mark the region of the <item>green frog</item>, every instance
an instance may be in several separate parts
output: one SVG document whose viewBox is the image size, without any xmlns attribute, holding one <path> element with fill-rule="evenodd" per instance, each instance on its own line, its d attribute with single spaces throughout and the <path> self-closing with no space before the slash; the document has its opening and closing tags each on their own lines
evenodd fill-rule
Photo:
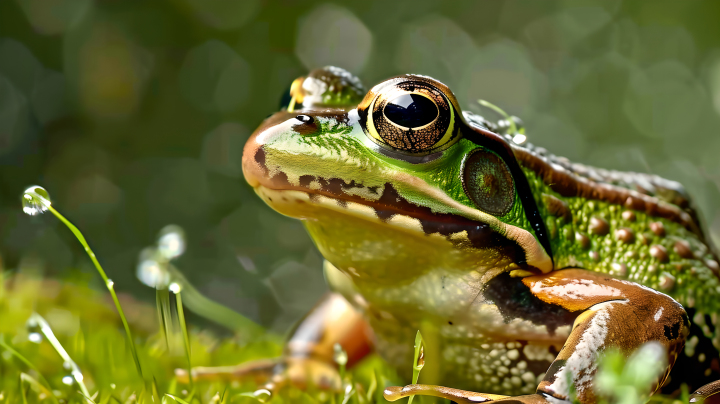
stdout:
<svg viewBox="0 0 720 404">
<path fill-rule="evenodd" d="M 366 91 L 358 78 L 342 69 L 327 66 L 293 82 L 286 106 L 262 123 L 245 145 L 242 164 L 245 177 L 260 198 L 278 212 L 301 220 L 325 259 L 325 275 L 332 291 L 296 328 L 288 342 L 284 362 L 291 379 L 301 380 L 309 374 L 321 381 L 331 373 L 334 344 L 339 343 L 349 355 L 349 366 L 375 350 L 409 380 L 415 331 L 420 330 L 425 338 L 423 384 L 386 389 L 385 396 L 392 401 L 413 394 L 435 395 L 457 402 L 511 401 L 528 403 L 568 401 L 572 387 L 581 404 L 598 401 L 593 385 L 599 353 L 611 347 L 628 354 L 649 341 L 660 346 L 667 357 L 667 366 L 652 389 L 672 394 L 683 382 L 695 389 L 720 378 L 720 332 L 717 315 L 720 304 L 720 270 L 718 259 L 681 184 L 652 175 L 611 171 L 572 162 L 533 145 L 514 143 L 518 122 L 515 118 L 492 122 L 462 109 L 449 87 L 430 77 L 410 74 L 390 78 Z M 693 399 L 705 399 L 720 389 L 716 382 L 699 390 Z"/>
</svg>

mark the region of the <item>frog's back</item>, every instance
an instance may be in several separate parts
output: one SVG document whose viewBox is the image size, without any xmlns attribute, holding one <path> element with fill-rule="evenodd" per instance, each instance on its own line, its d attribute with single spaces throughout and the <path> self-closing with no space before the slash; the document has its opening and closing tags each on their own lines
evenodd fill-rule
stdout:
<svg viewBox="0 0 720 404">
<path fill-rule="evenodd" d="M 703 231 L 703 226 L 689 196 L 681 184 L 655 175 L 607 170 L 571 162 L 565 158 L 552 155 L 544 149 L 529 144 L 524 146 L 512 145 L 516 156 L 527 176 L 550 234 L 555 268 L 575 266 L 609 274 L 638 283 L 670 295 L 684 306 L 692 322 L 691 331 L 683 353 L 679 357 L 665 391 L 675 391 L 683 382 L 706 383 L 720 378 L 720 324 L 717 319 L 720 308 L 720 268 L 716 251 Z"/>
<path fill-rule="evenodd" d="M 548 231 L 555 268 L 575 266 L 610 274 L 636 282 L 670 295 L 686 307 L 713 313 L 720 311 L 720 270 L 716 251 L 705 234 L 702 223 L 690 197 L 680 183 L 649 174 L 608 170 L 572 162 L 566 158 L 553 155 L 543 148 L 531 144 L 517 145 L 506 135 L 508 141 L 527 178 Z M 488 121 L 477 115 L 465 112 L 465 117 L 470 123 L 487 127 L 498 133 L 506 132 L 508 128 Z"/>
</svg>

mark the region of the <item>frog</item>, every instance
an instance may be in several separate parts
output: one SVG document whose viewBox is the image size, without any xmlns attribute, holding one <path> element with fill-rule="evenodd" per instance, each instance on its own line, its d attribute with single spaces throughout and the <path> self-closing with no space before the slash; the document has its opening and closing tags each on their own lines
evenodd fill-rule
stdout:
<svg viewBox="0 0 720 404">
<path fill-rule="evenodd" d="M 243 176 L 262 200 L 280 214 L 301 220 L 324 260 L 324 274 L 331 290 L 290 334 L 283 361 L 297 380 L 305 373 L 327 376 L 333 369 L 333 347 L 341 346 L 348 356 L 348 367 L 375 351 L 410 381 L 414 337 L 418 329 L 424 337 L 422 383 L 384 389 L 385 398 L 392 401 L 412 395 L 430 395 L 458 402 L 593 403 L 601 400 L 593 386 L 601 353 L 614 348 L 627 356 L 645 344 L 659 346 L 666 363 L 649 392 L 677 393 L 683 383 L 695 391 L 693 400 L 705 400 L 720 391 L 720 323 L 720 267 L 717 254 L 689 195 L 681 184 L 655 175 L 609 170 L 573 162 L 527 142 L 516 142 L 522 122 L 513 116 L 494 121 L 462 108 L 452 91 L 442 82 L 420 74 L 404 74 L 384 80 L 367 91 L 358 77 L 339 67 L 319 68 L 293 82 L 282 109 L 265 119 L 245 143 L 242 160 Z"/>
</svg>

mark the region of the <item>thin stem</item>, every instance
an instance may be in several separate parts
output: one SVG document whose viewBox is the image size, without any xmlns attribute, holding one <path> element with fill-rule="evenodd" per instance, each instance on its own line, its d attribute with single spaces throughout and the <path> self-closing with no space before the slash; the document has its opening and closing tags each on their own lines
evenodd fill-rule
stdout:
<svg viewBox="0 0 720 404">
<path fill-rule="evenodd" d="M 68 227 L 81 244 L 102 278 L 111 295 L 117 310 L 121 318 L 125 330 L 137 371 L 140 377 L 144 379 L 141 367 L 129 326 L 117 296 L 114 290 L 112 281 L 107 276 L 84 237 L 77 227 L 75 226 L 50 205 L 49 201 L 33 192 L 32 196 L 37 198 L 51 212 L 64 224 Z"/>
<path fill-rule="evenodd" d="M 171 264 L 167 264 L 167 268 L 174 282 L 180 285 L 185 297 L 185 303 L 191 311 L 214 322 L 229 328 L 242 335 L 249 341 L 263 334 L 263 328 L 251 320 L 229 308 L 208 298 L 198 291 L 191 283 L 187 281 L 183 274 Z"/>
<path fill-rule="evenodd" d="M 413 372 L 412 380 L 413 386 L 417 383 L 419 376 L 420 372 L 424 366 L 424 354 L 423 339 L 420 330 L 417 330 L 414 347 Z M 414 395 L 411 395 L 408 401 L 408 404 L 411 404 L 414 398 Z"/>
<path fill-rule="evenodd" d="M 483 106 L 491 109 L 499 114 L 505 118 L 509 122 L 510 130 L 510 134 L 514 134 L 518 132 L 514 120 L 503 110 L 497 106 L 487 101 L 483 100 L 478 100 L 478 103 Z"/>
<path fill-rule="evenodd" d="M 195 388 L 192 376 L 191 355 L 191 350 L 189 336 L 185 320 L 182 301 L 181 295 L 181 291 L 179 285 L 174 290 L 176 301 L 176 305 L 177 313 L 183 335 L 184 342 L 188 368 L 188 376 L 190 381 L 190 385 L 191 389 Z"/>
<path fill-rule="evenodd" d="M 43 317 L 36 313 L 33 313 L 29 319 L 39 324 L 41 332 L 43 333 L 53 347 L 65 362 L 70 364 L 72 370 L 71 374 L 78 384 L 82 392 L 86 397 L 90 396 L 89 392 L 83 381 L 84 377 L 76 363 L 72 359 L 62 345 L 55 336 L 48 322 Z"/>
<path fill-rule="evenodd" d="M 166 341 L 166 345 L 168 352 L 175 353 L 176 346 L 175 343 L 175 328 L 172 321 L 169 296 L 169 291 L 166 289 L 156 289 L 156 293 L 162 328 Z"/>
</svg>

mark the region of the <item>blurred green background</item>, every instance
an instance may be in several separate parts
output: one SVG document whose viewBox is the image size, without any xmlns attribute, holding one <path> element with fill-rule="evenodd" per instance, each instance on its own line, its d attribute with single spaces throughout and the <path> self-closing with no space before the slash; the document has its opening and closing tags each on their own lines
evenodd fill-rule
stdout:
<svg viewBox="0 0 720 404">
<path fill-rule="evenodd" d="M 720 238 L 720 1 L 534 1 L 384 1 L 342 2 L 231 0 L 0 0 L 0 255 L 5 269 L 39 268 L 48 276 L 83 280 L 100 286 L 100 279 L 72 235 L 53 216 L 28 217 L 21 212 L 20 195 L 29 184 L 45 186 L 57 208 L 82 229 L 119 290 L 150 300 L 155 293 L 136 278 L 139 251 L 155 242 L 159 229 L 173 222 L 187 232 L 187 250 L 176 265 L 203 293 L 280 332 L 303 314 L 326 289 L 321 274 L 321 258 L 299 222 L 278 215 L 257 199 L 241 175 L 242 144 L 263 118 L 277 110 L 281 96 L 293 79 L 313 68 L 334 63 L 359 75 L 368 87 L 395 74 L 414 73 L 428 74 L 448 84 L 465 108 L 493 116 L 478 109 L 476 99 L 483 98 L 524 119 L 530 142 L 576 161 L 613 169 L 649 172 L 682 182 L 694 197 L 716 243 Z"/>
</svg>

